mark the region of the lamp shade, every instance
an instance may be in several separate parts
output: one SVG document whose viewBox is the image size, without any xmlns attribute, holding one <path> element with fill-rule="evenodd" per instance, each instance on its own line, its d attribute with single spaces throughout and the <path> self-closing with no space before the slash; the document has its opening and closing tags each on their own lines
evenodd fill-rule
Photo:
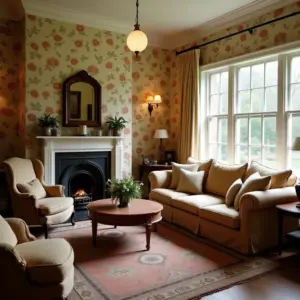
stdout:
<svg viewBox="0 0 300 300">
<path fill-rule="evenodd" d="M 168 134 L 167 130 L 163 129 L 159 129 L 155 131 L 154 138 L 165 139 L 169 137 Z"/>
<path fill-rule="evenodd" d="M 155 95 L 153 102 L 153 103 L 157 104 L 162 102 L 161 96 L 159 95 Z"/>
<path fill-rule="evenodd" d="M 146 49 L 148 43 L 148 39 L 146 35 L 143 31 L 139 30 L 134 30 L 128 35 L 127 40 L 127 45 L 129 49 L 133 52 L 141 52 Z"/>
<path fill-rule="evenodd" d="M 296 137 L 293 144 L 292 149 L 294 151 L 300 151 L 300 137 Z"/>
</svg>

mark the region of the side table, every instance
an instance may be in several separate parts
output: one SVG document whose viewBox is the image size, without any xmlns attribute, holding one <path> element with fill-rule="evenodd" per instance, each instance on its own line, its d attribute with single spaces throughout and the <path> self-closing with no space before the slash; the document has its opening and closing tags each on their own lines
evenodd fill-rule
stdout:
<svg viewBox="0 0 300 300">
<path fill-rule="evenodd" d="M 150 183 L 148 179 L 148 174 L 153 171 L 168 170 L 172 170 L 172 165 L 158 164 L 140 164 L 139 167 L 139 181 L 143 181 L 144 174 L 147 174 L 148 192 L 149 194 L 150 190 Z"/>
<path fill-rule="evenodd" d="M 282 252 L 282 237 L 283 223 L 284 215 L 289 215 L 294 217 L 300 219 L 300 208 L 299 210 L 296 206 L 296 204 L 299 204 L 300 202 L 294 202 L 285 204 L 277 205 L 276 206 L 276 207 L 278 211 L 278 236 L 278 252 L 280 256 Z"/>
</svg>

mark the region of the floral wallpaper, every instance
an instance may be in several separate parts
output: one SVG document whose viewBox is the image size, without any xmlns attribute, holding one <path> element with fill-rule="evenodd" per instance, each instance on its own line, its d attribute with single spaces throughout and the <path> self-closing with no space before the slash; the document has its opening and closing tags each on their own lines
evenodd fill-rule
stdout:
<svg viewBox="0 0 300 300">
<path fill-rule="evenodd" d="M 24 22 L 17 22 L 0 20 L 0 141 L 1 145 L 0 150 L 0 162 L 5 159 L 13 155 L 17 155 L 24 156 L 24 143 L 22 137 L 24 130 L 24 75 L 24 32 Z"/>
<path fill-rule="evenodd" d="M 122 116 L 129 122 L 124 130 L 125 140 L 124 162 L 125 166 L 125 175 L 131 174 L 132 122 L 132 54 L 127 47 L 125 35 L 96 29 L 77 24 L 72 24 L 31 15 L 27 15 L 26 26 L 26 157 L 41 157 L 41 148 L 35 137 L 40 134 L 35 119 L 45 113 L 53 113 L 62 119 L 62 83 L 68 77 L 81 70 L 85 70 L 92 76 L 99 81 L 102 87 L 102 115 L 103 125 L 108 116 Z M 61 127 L 62 136 L 76 133 L 77 128 Z"/>
</svg>

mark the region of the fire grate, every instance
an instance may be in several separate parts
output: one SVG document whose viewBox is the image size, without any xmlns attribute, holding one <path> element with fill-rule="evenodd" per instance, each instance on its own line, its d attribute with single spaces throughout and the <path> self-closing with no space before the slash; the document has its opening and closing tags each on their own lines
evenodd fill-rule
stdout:
<svg viewBox="0 0 300 300">
<path fill-rule="evenodd" d="M 84 190 L 79 190 L 72 196 L 74 200 L 74 204 L 75 210 L 86 209 L 87 204 L 93 201 L 92 194 L 93 193 L 88 194 L 87 192 L 86 194 Z"/>
</svg>

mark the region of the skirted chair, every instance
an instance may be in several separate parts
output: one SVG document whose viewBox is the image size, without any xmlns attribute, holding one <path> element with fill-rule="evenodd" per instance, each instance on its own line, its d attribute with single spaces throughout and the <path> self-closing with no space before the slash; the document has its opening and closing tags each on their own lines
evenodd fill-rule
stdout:
<svg viewBox="0 0 300 300">
<path fill-rule="evenodd" d="M 11 204 L 14 217 L 21 218 L 29 225 L 40 225 L 44 227 L 45 238 L 48 238 L 48 227 L 51 225 L 63 223 L 69 220 L 74 225 L 73 219 L 74 215 L 73 197 L 65 197 L 64 192 L 64 187 L 60 185 L 50 186 L 46 185 L 44 181 L 44 167 L 41 161 L 37 159 L 26 159 L 14 157 L 8 159 L 3 162 L 3 167 L 5 171 L 9 188 L 11 199 Z"/>
<path fill-rule="evenodd" d="M 72 247 L 65 239 L 59 238 L 35 240 L 35 237 L 31 235 L 26 224 L 22 219 L 14 218 L 10 218 L 4 219 L 0 214 L 0 280 L 1 284 L 0 293 L 0 299 L 17 299 L 44 300 L 65 299 L 73 289 L 74 281 L 74 253 Z"/>
</svg>

